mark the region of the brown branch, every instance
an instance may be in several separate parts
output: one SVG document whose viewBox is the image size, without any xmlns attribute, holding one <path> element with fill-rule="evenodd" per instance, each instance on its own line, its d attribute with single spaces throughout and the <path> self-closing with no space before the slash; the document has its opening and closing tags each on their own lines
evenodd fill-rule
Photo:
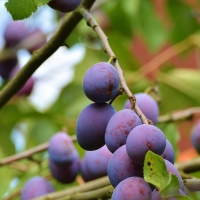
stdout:
<svg viewBox="0 0 200 200">
<path fill-rule="evenodd" d="M 104 187 L 94 190 L 91 191 L 78 193 L 67 196 L 63 198 L 59 198 L 59 200 L 91 200 L 106 199 L 110 198 L 112 194 L 114 188 L 112 188 L 114 187 L 110 185 L 105 187 Z"/>
<path fill-rule="evenodd" d="M 32 56 L 28 62 L 17 74 L 12 80 L 8 82 L 8 84 L 4 87 L 2 91 L 0 91 L 0 108 L 8 101 L 9 101 L 14 94 L 25 84 L 28 79 L 42 63 L 54 53 L 60 46 L 64 45 L 64 43 L 66 39 L 71 33 L 76 26 L 80 21 L 82 19 L 82 15 L 80 14 L 79 9 L 75 11 L 68 17 L 68 15 L 64 17 L 63 21 L 60 27 L 57 31 L 47 43 L 40 49 L 34 52 Z M 84 0 L 80 8 L 85 7 L 83 8 L 90 9 L 95 1 L 96 0 Z"/>
<path fill-rule="evenodd" d="M 189 37 L 182 41 L 174 45 L 163 51 L 157 55 L 155 57 L 145 64 L 137 71 L 133 74 L 137 74 L 138 75 L 133 77 L 135 77 L 131 82 L 132 84 L 142 79 L 146 76 L 150 74 L 152 72 L 157 69 L 163 64 L 172 58 L 178 55 L 192 47 L 196 45 L 199 46 L 199 34 L 197 33 L 194 34 L 189 36 Z M 144 73 L 143 71 L 142 73 L 142 69 L 145 69 Z"/>
<path fill-rule="evenodd" d="M 76 193 L 88 192 L 89 191 L 95 190 L 100 188 L 105 187 L 110 185 L 110 181 L 109 181 L 108 177 L 105 177 L 101 178 L 91 181 L 88 182 L 83 185 L 79 186 L 75 186 L 75 187 L 59 191 L 58 192 L 50 193 L 46 195 L 37 198 L 31 199 L 34 200 L 60 200 L 67 196 L 72 195 Z"/>
<path fill-rule="evenodd" d="M 105 51 L 112 59 L 114 63 L 114 65 L 118 72 L 120 80 L 121 88 L 123 88 L 124 91 L 129 99 L 131 103 L 132 107 L 141 119 L 144 124 L 148 124 L 148 120 L 136 104 L 136 99 L 133 95 L 131 91 L 129 89 L 127 85 L 124 77 L 123 72 L 118 62 L 118 60 L 116 56 L 112 50 L 109 44 L 107 36 L 105 34 L 92 16 L 86 9 L 82 8 L 81 10 L 80 8 L 80 12 L 85 19 L 88 25 L 92 27 L 93 29 L 97 34 L 101 40 Z"/>
<path fill-rule="evenodd" d="M 194 192 L 199 191 L 200 185 L 200 179 L 187 179 L 183 180 L 184 185 L 192 192 Z"/>
<path fill-rule="evenodd" d="M 21 190 L 18 190 L 8 196 L 2 198 L 2 200 L 11 200 L 15 199 L 20 196 L 21 192 Z"/>
<path fill-rule="evenodd" d="M 184 110 L 178 111 L 173 112 L 165 115 L 160 116 L 158 120 L 159 123 L 165 123 L 178 121 L 187 120 L 193 118 L 195 115 L 200 113 L 200 107 L 192 107 L 194 108 L 189 108 Z"/>
<path fill-rule="evenodd" d="M 43 143 L 45 144 L 42 144 L 30 149 L 14 155 L 8 157 L 1 160 L 0 162 L 0 166 L 7 165 L 22 159 L 29 158 L 31 158 L 34 154 L 39 153 L 48 149 L 48 143 Z M 76 136 L 70 136 L 72 140 L 72 141 L 76 141 Z"/>
<path fill-rule="evenodd" d="M 180 171 L 183 171 L 185 173 L 190 173 L 198 171 L 200 171 L 200 158 L 196 158 L 196 159 L 188 161 L 177 163 L 175 164 L 176 168 Z"/>
</svg>

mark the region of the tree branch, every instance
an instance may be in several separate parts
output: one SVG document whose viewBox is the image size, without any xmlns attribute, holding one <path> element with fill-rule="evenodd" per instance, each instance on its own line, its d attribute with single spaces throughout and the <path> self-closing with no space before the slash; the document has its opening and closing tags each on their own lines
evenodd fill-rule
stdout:
<svg viewBox="0 0 200 200">
<path fill-rule="evenodd" d="M 200 113 L 200 107 L 192 107 L 194 108 L 189 108 L 184 110 L 172 112 L 173 113 L 169 113 L 165 115 L 160 116 L 158 120 L 159 123 L 165 123 L 179 121 L 185 120 L 193 118 L 196 114 Z"/>
<path fill-rule="evenodd" d="M 200 179 L 184 179 L 183 182 L 186 187 L 192 192 L 199 191 L 200 185 Z"/>
<path fill-rule="evenodd" d="M 29 158 L 34 155 L 34 154 L 39 153 L 48 149 L 48 143 L 43 143 L 45 144 L 42 144 L 30 149 L 14 155 L 8 157 L 1 160 L 0 162 L 0 166 L 7 165 L 19 160 L 26 158 Z M 72 140 L 72 141 L 76 141 L 76 136 L 70 136 Z"/>
<path fill-rule="evenodd" d="M 59 198 L 59 200 L 91 200 L 106 199 L 110 198 L 112 194 L 114 188 L 112 188 L 114 187 L 110 185 L 105 187 L 104 187 L 94 190 L 91 191 L 78 193 L 67 196 L 63 198 Z"/>
<path fill-rule="evenodd" d="M 200 170 L 200 159 L 198 156 L 198 158 L 188 161 L 177 163 L 175 165 L 176 167 L 179 171 L 183 171 L 185 173 L 190 173 L 195 172 Z"/>
<path fill-rule="evenodd" d="M 72 195 L 74 195 L 76 193 L 80 193 L 87 192 L 89 191 L 98 189 L 103 187 L 110 186 L 110 182 L 107 176 L 105 177 L 93 180 L 88 182 L 83 185 L 74 187 L 69 189 L 58 191 L 59 192 L 50 193 L 46 195 L 37 198 L 31 199 L 34 200 L 60 200 L 67 196 Z"/>
<path fill-rule="evenodd" d="M 62 23 L 60 27 L 57 31 L 47 43 L 40 49 L 34 52 L 32 56 L 28 62 L 17 74 L 12 80 L 8 82 L 8 83 L 3 89 L 0 93 L 0 108 L 8 101 L 9 101 L 12 96 L 25 84 L 28 79 L 42 63 L 54 53 L 60 46 L 64 45 L 64 43 L 66 39 L 71 33 L 76 26 L 80 21 L 82 18 L 81 14 L 79 13 L 79 9 L 75 11 L 69 16 L 65 16 Z M 95 1 L 96 0 L 84 0 L 80 8 L 84 7 L 86 9 L 90 9 Z"/>
<path fill-rule="evenodd" d="M 193 46 L 199 46 L 200 42 L 199 41 L 199 33 L 196 33 L 189 36 L 189 37 L 182 41 L 172 46 L 171 46 L 157 55 L 148 62 L 141 67 L 143 68 L 141 68 L 134 73 L 135 74 L 134 78 L 135 77 L 131 82 L 131 84 L 135 83 L 135 82 L 139 81 L 143 78 L 148 75 L 152 72 L 157 69 L 163 64 L 172 58 L 178 55 L 187 50 Z M 142 69 L 145 69 L 144 73 L 143 71 L 142 73 Z"/>
<path fill-rule="evenodd" d="M 133 95 L 131 91 L 129 89 L 127 85 L 124 77 L 123 72 L 118 62 L 118 60 L 116 56 L 112 50 L 109 44 L 107 36 L 105 34 L 92 16 L 86 9 L 82 8 L 81 10 L 80 8 L 80 12 L 85 19 L 88 25 L 92 27 L 93 29 L 97 34 L 101 40 L 105 51 L 110 57 L 113 60 L 115 68 L 117 69 L 119 75 L 121 86 L 121 87 L 124 91 L 129 99 L 131 103 L 132 107 L 141 119 L 144 124 L 148 124 L 149 122 L 148 120 L 136 104 L 136 99 Z"/>
</svg>

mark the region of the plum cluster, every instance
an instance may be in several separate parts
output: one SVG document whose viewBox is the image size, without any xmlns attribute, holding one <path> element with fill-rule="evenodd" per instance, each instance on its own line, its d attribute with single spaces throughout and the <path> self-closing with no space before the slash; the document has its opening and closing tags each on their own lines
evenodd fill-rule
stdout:
<svg viewBox="0 0 200 200">
<path fill-rule="evenodd" d="M 106 145 L 104 145 L 104 146 L 96 150 L 92 151 L 86 151 L 83 159 L 81 163 L 81 173 L 83 178 L 85 182 L 93 180 L 107 175 L 107 169 L 108 163 L 112 155 L 112 154 L 108 149 Z"/>
<path fill-rule="evenodd" d="M 80 162 L 78 153 L 74 146 L 72 141 L 68 134 L 64 132 L 59 132 L 56 134 L 50 139 L 48 151 L 49 155 L 49 167 L 52 174 L 54 178 L 58 181 L 62 183 L 70 183 L 74 181 L 76 177 L 80 170 Z"/>
<path fill-rule="evenodd" d="M 119 77 L 116 69 L 110 64 L 106 62 L 101 62 L 94 65 L 88 69 L 84 76 L 83 83 L 83 89 L 86 95 L 90 100 L 94 102 L 83 109 L 79 115 L 76 126 L 76 132 L 77 140 L 80 146 L 84 149 L 90 151 L 99 149 L 105 145 L 105 132 L 107 124 L 110 119 L 116 112 L 113 106 L 107 103 L 105 103 L 115 97 L 118 91 L 120 80 L 119 82 Z"/>
<path fill-rule="evenodd" d="M 23 48 L 26 47 L 26 50 L 31 54 L 36 50 L 43 46 L 46 42 L 46 37 L 44 33 L 39 29 L 35 29 L 31 30 L 21 21 L 12 21 L 8 23 L 6 27 L 3 35 L 5 43 L 4 47 L 3 47 L 2 51 L 5 50 L 12 51 L 11 56 L 9 57 L 2 58 L 0 61 L 0 75 L 4 80 L 9 81 L 19 70 L 20 69 L 17 56 L 17 52 L 13 51 L 12 50 L 12 49 L 17 47 L 17 49 Z M 31 92 L 33 88 L 35 81 L 32 76 L 29 79 L 23 87 L 17 94 L 19 96 L 28 96 Z"/>
<path fill-rule="evenodd" d="M 149 184 L 144 181 L 143 176 L 143 168 L 144 160 L 146 153 L 150 150 L 155 153 L 163 157 L 168 172 L 175 174 L 178 178 L 180 183 L 180 189 L 184 191 L 184 187 L 182 179 L 178 171 L 174 165 L 174 151 L 172 146 L 165 136 L 163 132 L 155 126 L 147 124 L 138 125 L 129 132 L 124 145 L 118 148 L 114 152 L 109 161 L 107 171 L 110 181 L 114 188 L 115 188 L 112 196 L 112 200 L 124 199 L 128 199 L 130 194 L 131 199 L 144 200 L 158 200 L 152 196 L 156 191 L 151 192 L 151 188 Z"/>
<path fill-rule="evenodd" d="M 58 132 L 52 136 L 49 142 L 48 152 L 49 156 L 49 168 L 52 175 L 57 181 L 63 184 L 72 183 L 76 178 L 76 177 L 80 171 L 80 161 L 78 153 L 76 149 L 73 144 L 72 140 L 69 135 L 65 132 Z M 24 185 L 21 195 L 22 200 L 28 200 L 54 191 L 54 190 L 51 184 L 47 180 L 42 177 L 37 176 L 32 178 Z"/>
<path fill-rule="evenodd" d="M 168 172 L 175 174 L 178 178 L 180 183 L 180 190 L 184 190 L 182 178 L 174 165 L 174 151 L 172 146 L 160 129 L 155 126 L 157 124 L 159 113 L 159 109 L 157 103 L 150 95 L 143 93 L 135 94 L 137 105 L 147 118 L 151 120 L 154 125 L 147 124 L 143 124 L 140 118 L 131 107 L 129 100 L 125 102 L 123 109 L 117 112 L 115 110 L 107 101 L 111 100 L 117 93 L 120 81 L 116 69 L 108 63 L 100 62 L 88 69 L 83 79 L 83 89 L 85 94 L 93 103 L 84 108 L 79 115 L 76 126 L 77 141 L 82 148 L 86 150 L 85 158 L 81 161 L 81 170 L 84 180 L 87 181 L 94 179 L 107 174 L 113 187 L 115 188 L 112 196 L 112 200 L 134 199 L 141 200 L 151 200 L 152 193 L 154 196 L 156 191 L 152 192 L 150 185 L 143 180 L 143 166 L 146 153 L 150 150 L 155 153 L 163 157 Z M 157 192 L 157 197 L 160 194 Z"/>
</svg>

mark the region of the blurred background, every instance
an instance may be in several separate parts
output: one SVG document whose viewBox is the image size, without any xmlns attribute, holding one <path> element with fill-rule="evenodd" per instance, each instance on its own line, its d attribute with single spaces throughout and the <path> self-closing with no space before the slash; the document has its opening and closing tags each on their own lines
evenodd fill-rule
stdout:
<svg viewBox="0 0 200 200">
<path fill-rule="evenodd" d="M 97 0 L 91 12 L 109 39 L 110 44 L 118 59 L 123 70 L 126 81 L 133 94 L 140 92 L 148 92 L 158 101 L 161 116 L 193 107 L 198 108 L 200 104 L 200 60 L 199 56 L 200 34 L 200 0 L 154 0 L 150 1 L 132 0 L 121 1 L 117 0 Z M 65 130 L 71 135 L 75 135 L 76 120 L 81 110 L 91 102 L 85 96 L 82 87 L 82 82 L 84 74 L 89 67 L 98 62 L 110 60 L 102 47 L 101 42 L 94 31 L 82 20 L 67 39 L 64 46 L 59 48 L 33 75 L 33 83 L 28 93 L 15 95 L 0 111 L 0 159 L 47 142 L 52 135 L 61 130 Z M 41 7 L 29 18 L 21 21 L 31 37 L 17 50 L 17 62 L 13 62 L 21 69 L 31 56 L 32 52 L 27 48 L 31 42 L 35 41 L 32 33 L 36 30 L 40 30 L 44 39 L 44 44 L 59 27 L 63 14 L 55 11 L 46 5 Z M 0 168 L 0 196 L 6 195 L 20 188 L 28 178 L 34 174 L 48 175 L 48 171 L 45 152 L 35 156 L 35 160 L 24 160 L 18 163 Z M 157 123 L 176 150 L 177 161 L 183 161 L 193 158 L 198 155 L 192 146 L 190 135 L 193 127 L 200 116 L 197 112 L 191 119 L 166 122 L 164 121 Z M 3 63 L 3 53 L 6 48 L 4 35 L 6 28 L 13 20 L 4 6 L 5 0 L 0 0 L 0 7 L 1 16 L 0 21 L 0 90 L 8 83 L 12 74 L 10 69 L 9 76 L 5 77 L 1 74 L 3 70 L 9 70 Z M 122 109 L 127 98 L 125 94 L 115 100 L 113 104 L 117 111 Z M 84 152 L 77 144 L 76 146 L 82 156 Z M 40 160 L 42 163 L 39 168 L 36 160 Z M 55 183 L 58 189 L 64 186 Z"/>
</svg>

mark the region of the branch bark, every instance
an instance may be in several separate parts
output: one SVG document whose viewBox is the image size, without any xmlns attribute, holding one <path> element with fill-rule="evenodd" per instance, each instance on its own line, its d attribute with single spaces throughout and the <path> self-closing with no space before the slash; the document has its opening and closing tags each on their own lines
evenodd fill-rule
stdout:
<svg viewBox="0 0 200 200">
<path fill-rule="evenodd" d="M 107 176 L 102 178 L 96 179 L 96 180 L 85 183 L 85 185 L 73 187 L 73 188 L 68 189 L 48 194 L 37 198 L 31 199 L 34 200 L 60 200 L 67 196 L 74 195 L 76 193 L 81 193 L 90 191 L 98 189 L 103 187 L 110 186 L 110 182 Z"/>
<path fill-rule="evenodd" d="M 44 61 L 52 55 L 60 46 L 64 45 L 64 43 L 66 39 L 71 33 L 78 23 L 82 20 L 82 16 L 78 10 L 74 11 L 71 15 L 67 16 L 65 16 L 62 23 L 60 27 L 57 31 L 47 43 L 40 49 L 34 52 L 32 56 L 28 62 L 18 73 L 3 89 L 0 93 L 0 108 L 11 99 L 11 98 L 17 91 L 21 89 L 28 79 Z M 90 9 L 95 1 L 96 0 L 84 0 L 80 8 Z"/>
<path fill-rule="evenodd" d="M 160 116 L 158 120 L 159 123 L 167 123 L 172 122 L 185 120 L 193 118 L 195 115 L 200 113 L 200 107 L 192 107 L 194 108 L 189 108 L 184 110 L 172 112 L 173 113 L 169 113 L 165 115 Z"/>
</svg>

